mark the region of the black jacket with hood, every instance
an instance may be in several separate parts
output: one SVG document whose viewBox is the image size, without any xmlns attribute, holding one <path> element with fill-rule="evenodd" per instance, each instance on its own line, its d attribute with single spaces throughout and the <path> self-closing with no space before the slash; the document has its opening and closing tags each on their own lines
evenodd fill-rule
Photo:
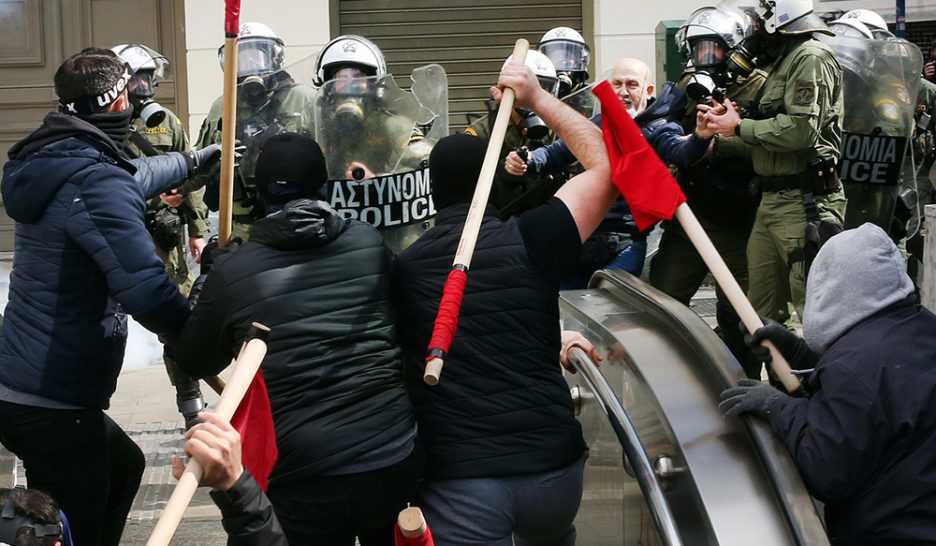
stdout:
<svg viewBox="0 0 936 546">
<path fill-rule="evenodd" d="M 157 333 L 175 334 L 188 317 L 188 305 L 166 274 L 144 223 L 145 192 L 160 193 L 181 182 L 187 170 L 180 153 L 160 160 L 165 174 L 173 175 L 153 181 L 161 169 L 147 167 L 143 183 L 135 179 L 136 167 L 122 157 L 113 141 L 94 126 L 71 115 L 49 113 L 38 130 L 11 148 L 0 187 L 7 213 L 15 220 L 14 263 L 0 346 L 0 378 L 6 401 L 32 405 L 31 396 L 79 407 L 107 408 L 122 363 L 127 329 L 125 313 L 130 313 L 145 327 Z"/>
<path fill-rule="evenodd" d="M 196 307 L 181 335 L 176 358 L 181 369 L 196 377 L 212 376 L 226 367 L 237 353 L 252 321 L 269 326 L 268 351 L 261 366 L 271 403 L 279 457 L 269 481 L 272 489 L 278 482 L 344 472 L 361 472 L 384 468 L 404 459 L 413 450 L 416 418 L 403 386 L 402 355 L 398 346 L 390 293 L 391 252 L 375 228 L 355 220 L 345 220 L 324 202 L 300 198 L 253 224 L 250 241 L 216 261 L 206 279 Z"/>
</svg>

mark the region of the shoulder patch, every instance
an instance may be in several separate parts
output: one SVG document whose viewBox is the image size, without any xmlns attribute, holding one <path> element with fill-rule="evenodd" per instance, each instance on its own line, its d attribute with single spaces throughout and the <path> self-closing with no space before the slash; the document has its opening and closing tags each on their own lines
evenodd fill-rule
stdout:
<svg viewBox="0 0 936 546">
<path fill-rule="evenodd" d="M 801 81 L 796 82 L 793 97 L 793 103 L 797 105 L 807 105 L 812 103 L 815 99 L 815 89 L 816 85 L 815 82 L 809 81 Z"/>
</svg>

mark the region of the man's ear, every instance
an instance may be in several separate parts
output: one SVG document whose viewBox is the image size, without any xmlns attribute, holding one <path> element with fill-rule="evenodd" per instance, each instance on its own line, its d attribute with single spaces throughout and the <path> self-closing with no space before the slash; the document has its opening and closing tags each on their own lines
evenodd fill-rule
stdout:
<svg viewBox="0 0 936 546">
<path fill-rule="evenodd" d="M 655 88 L 653 84 L 651 84 L 646 87 L 646 96 L 649 97 L 653 96 L 653 93 Z"/>
<path fill-rule="evenodd" d="M 111 103 L 105 110 L 105 112 L 120 112 L 130 107 L 130 104 L 127 92 L 124 90 L 118 98 Z"/>
</svg>

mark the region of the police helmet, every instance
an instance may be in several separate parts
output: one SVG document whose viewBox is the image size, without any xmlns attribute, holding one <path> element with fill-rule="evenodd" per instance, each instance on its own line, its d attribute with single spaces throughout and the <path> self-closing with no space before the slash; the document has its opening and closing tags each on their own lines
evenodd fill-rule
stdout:
<svg viewBox="0 0 936 546">
<path fill-rule="evenodd" d="M 531 69 L 538 79 L 541 86 L 553 95 L 557 95 L 559 82 L 556 68 L 549 57 L 539 51 L 529 50 L 526 55 L 524 64 Z M 514 58 L 511 54 L 506 60 L 502 68 L 506 67 Z"/>
<path fill-rule="evenodd" d="M 238 37 L 238 78 L 242 79 L 249 76 L 267 74 L 281 70 L 284 63 L 284 42 L 265 24 L 254 22 L 247 22 L 240 25 Z M 219 50 L 219 59 L 222 69 L 224 68 L 224 45 Z"/>
<path fill-rule="evenodd" d="M 857 20 L 871 30 L 888 30 L 886 22 L 882 16 L 868 9 L 854 9 L 845 13 L 839 20 Z"/>
<path fill-rule="evenodd" d="M 142 44 L 123 44 L 113 47 L 112 51 L 128 64 L 132 73 L 135 74 L 141 71 L 152 71 L 154 76 L 161 79 L 168 77 L 170 63 L 167 58 L 154 50 Z"/>
<path fill-rule="evenodd" d="M 380 49 L 371 41 L 361 36 L 355 35 L 342 35 L 328 42 L 319 53 L 315 62 L 315 70 L 314 83 L 319 86 L 334 78 L 335 72 L 341 68 L 352 67 L 360 69 L 368 76 L 382 76 L 387 74 L 386 61 Z"/>
<path fill-rule="evenodd" d="M 111 48 L 119 57 L 126 62 L 130 69 L 131 77 L 127 84 L 127 92 L 135 111 L 134 115 L 140 117 L 148 127 L 154 127 L 163 122 L 167 115 L 165 109 L 153 99 L 159 79 L 167 77 L 169 72 L 169 63 L 168 59 L 152 49 L 142 44 L 122 44 Z"/>
<path fill-rule="evenodd" d="M 548 31 L 543 35 L 537 48 L 539 52 L 547 56 L 553 64 L 556 71 L 562 71 L 583 72 L 587 71 L 590 58 L 590 49 L 580 33 L 569 27 L 557 27 Z"/>
<path fill-rule="evenodd" d="M 861 22 L 853 18 L 851 19 L 841 18 L 828 23 L 829 28 L 838 36 L 850 38 L 871 39 L 875 39 L 870 29 Z"/>
<path fill-rule="evenodd" d="M 835 34 L 813 12 L 813 0 L 758 0 L 758 4 L 754 8 L 758 21 L 759 26 L 768 34 L 781 34 L 790 35 L 805 34 L 818 32 L 832 36 Z"/>
<path fill-rule="evenodd" d="M 726 59 L 730 50 L 734 49 L 752 30 L 750 17 L 740 10 L 728 10 L 724 11 L 714 7 L 705 7 L 695 10 L 676 33 L 675 39 L 680 52 L 696 67 L 704 67 L 718 65 Z"/>
</svg>

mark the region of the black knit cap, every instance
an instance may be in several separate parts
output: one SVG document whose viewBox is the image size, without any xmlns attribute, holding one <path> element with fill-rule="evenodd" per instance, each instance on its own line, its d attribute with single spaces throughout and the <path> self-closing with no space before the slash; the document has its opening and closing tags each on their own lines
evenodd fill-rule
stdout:
<svg viewBox="0 0 936 546">
<path fill-rule="evenodd" d="M 316 193 L 327 182 L 327 170 L 324 156 L 318 144 L 311 138 L 294 133 L 283 133 L 269 138 L 263 145 L 258 156 L 255 173 L 255 181 L 258 194 L 267 205 L 282 205 L 294 199 L 302 197 L 315 197 Z"/>
<path fill-rule="evenodd" d="M 429 162 L 433 201 L 438 210 L 462 202 L 470 202 L 481 171 L 487 145 L 485 140 L 475 136 L 463 133 L 459 133 L 441 138 L 430 153 Z"/>
</svg>

